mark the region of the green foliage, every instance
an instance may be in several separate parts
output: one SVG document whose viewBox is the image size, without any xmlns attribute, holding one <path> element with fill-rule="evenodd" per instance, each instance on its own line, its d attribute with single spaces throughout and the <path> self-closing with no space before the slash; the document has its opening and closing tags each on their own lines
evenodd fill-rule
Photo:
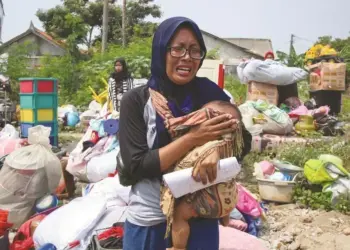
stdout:
<svg viewBox="0 0 350 250">
<path fill-rule="evenodd" d="M 48 10 L 37 10 L 37 16 L 42 23 L 47 32 L 57 38 L 74 41 L 76 45 L 83 44 L 89 48 L 94 44 L 96 45 L 101 39 L 103 8 L 103 0 L 90 1 L 86 0 L 64 0 L 62 4 Z M 156 26 L 154 23 L 145 20 L 146 17 L 151 16 L 155 18 L 161 17 L 160 6 L 153 4 L 153 0 L 144 0 L 142 1 L 128 1 L 126 8 L 127 14 L 126 18 L 127 26 L 127 39 L 129 42 L 135 34 L 143 38 L 152 36 Z M 122 11 L 121 6 L 110 3 L 109 7 L 108 43 L 121 44 Z M 95 37 L 92 35 L 97 32 Z"/>
<path fill-rule="evenodd" d="M 308 207 L 312 209 L 320 209 L 328 211 L 332 210 L 333 207 L 331 203 L 331 199 L 332 193 L 328 192 L 314 192 L 311 190 L 306 188 L 301 185 L 297 185 L 294 190 L 293 193 L 293 201 L 299 204 L 301 204 Z"/>
<path fill-rule="evenodd" d="M 94 53 L 90 60 L 83 61 L 78 59 L 73 55 L 69 53 L 62 57 L 44 56 L 39 63 L 42 67 L 31 67 L 29 57 L 37 47 L 29 43 L 12 46 L 9 51 L 9 59 L 0 63 L 1 72 L 10 77 L 14 92 L 11 98 L 18 101 L 18 78 L 27 77 L 53 77 L 58 79 L 59 85 L 59 100 L 60 104 L 65 104 L 69 103 L 78 106 L 86 106 L 91 100 L 91 92 L 87 86 L 91 86 L 98 94 L 105 89 L 105 85 L 101 79 L 103 78 L 107 80 L 113 69 L 114 62 L 116 58 L 121 57 L 125 58 L 129 67 L 130 72 L 134 78 L 147 78 L 150 76 L 151 54 L 151 38 L 136 40 L 130 43 L 125 49 L 118 45 L 111 45 L 105 54 Z"/>
<path fill-rule="evenodd" d="M 335 210 L 344 213 L 350 213 L 350 200 L 344 196 L 340 195 L 336 204 L 332 204 L 331 197 L 332 199 L 332 192 L 322 192 L 321 187 L 309 185 L 306 181 L 300 183 L 294 188 L 293 193 L 293 201 L 297 203 L 305 206 L 314 210 L 319 209 L 328 211 Z"/>
<path fill-rule="evenodd" d="M 225 89 L 229 92 L 230 92 L 237 104 L 244 102 L 246 100 L 247 90 L 247 85 L 245 84 L 241 84 L 239 80 L 235 77 L 234 76 L 226 75 L 225 78 Z"/>
<path fill-rule="evenodd" d="M 298 67 L 303 68 L 304 66 L 304 59 L 305 53 L 297 55 L 295 50 L 293 46 L 292 49 L 289 55 L 286 53 L 281 51 L 277 51 L 276 53 L 279 61 L 286 65 L 287 65 L 290 67 Z"/>
<path fill-rule="evenodd" d="M 71 103 L 71 100 L 75 100 L 75 94 L 80 86 L 80 66 L 72 55 L 68 54 L 67 55 L 60 57 L 45 56 L 41 61 L 41 65 L 44 65 L 37 71 L 37 76 L 42 77 L 53 77 L 57 79 L 60 87 L 59 94 L 59 104 Z"/>
<path fill-rule="evenodd" d="M 116 58 L 124 57 L 128 65 L 129 71 L 134 78 L 147 78 L 150 76 L 151 54 L 151 38 L 141 39 L 136 42 L 132 42 L 125 48 L 118 45 L 110 46 L 108 50 L 103 54 L 98 53 L 94 54 L 90 60 L 81 62 L 77 66 L 76 76 L 75 78 L 79 87 L 73 97 L 69 95 L 66 99 L 70 98 L 70 103 L 81 106 L 87 105 L 91 100 L 91 93 L 88 87 L 89 85 L 98 93 L 102 92 L 106 88 L 101 78 L 107 79 L 114 69 L 114 62 Z"/>
<path fill-rule="evenodd" d="M 206 55 L 206 59 L 216 60 L 220 59 L 219 50 L 220 52 L 220 47 L 216 47 L 218 48 L 215 48 L 211 50 L 208 51 Z"/>
<path fill-rule="evenodd" d="M 14 101 L 18 101 L 19 99 L 18 93 L 19 89 L 18 79 L 24 77 L 30 77 L 36 74 L 36 69 L 30 60 L 29 57 L 39 48 L 31 43 L 27 42 L 22 44 L 15 44 L 9 48 L 7 52 L 8 56 L 7 60 L 2 60 L 0 63 L 0 72 L 9 77 L 10 79 L 13 92 L 9 97 Z"/>
</svg>

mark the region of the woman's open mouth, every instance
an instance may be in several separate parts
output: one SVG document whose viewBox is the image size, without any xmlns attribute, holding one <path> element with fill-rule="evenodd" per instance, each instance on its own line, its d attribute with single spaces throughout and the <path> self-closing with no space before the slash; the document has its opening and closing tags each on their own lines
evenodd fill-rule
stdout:
<svg viewBox="0 0 350 250">
<path fill-rule="evenodd" d="M 191 71 L 191 68 L 187 67 L 179 67 L 177 68 L 176 69 L 177 73 L 182 76 L 186 76 L 190 75 Z"/>
</svg>

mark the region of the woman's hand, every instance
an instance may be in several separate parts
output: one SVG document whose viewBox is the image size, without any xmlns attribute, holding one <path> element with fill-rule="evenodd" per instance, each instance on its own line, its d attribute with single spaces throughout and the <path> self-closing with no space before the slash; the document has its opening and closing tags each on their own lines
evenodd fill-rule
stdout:
<svg viewBox="0 0 350 250">
<path fill-rule="evenodd" d="M 237 120 L 233 119 L 231 115 L 227 114 L 222 115 L 218 116 L 206 121 L 190 130 L 189 135 L 192 141 L 194 146 L 200 146 L 210 141 L 217 140 L 221 136 L 225 134 L 232 133 L 237 127 Z"/>
<path fill-rule="evenodd" d="M 208 178 L 210 183 L 214 182 L 217 176 L 217 166 L 220 159 L 220 157 L 219 153 L 216 149 L 214 152 L 210 154 L 201 162 L 195 167 L 193 171 L 192 176 L 197 182 L 201 181 L 204 185 L 207 184 Z"/>
</svg>

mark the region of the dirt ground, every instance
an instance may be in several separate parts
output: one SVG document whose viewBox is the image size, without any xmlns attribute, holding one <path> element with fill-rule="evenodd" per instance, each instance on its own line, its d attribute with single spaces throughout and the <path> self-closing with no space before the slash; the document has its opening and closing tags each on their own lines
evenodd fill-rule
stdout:
<svg viewBox="0 0 350 250">
<path fill-rule="evenodd" d="M 289 205 L 275 206 L 270 206 L 270 207 L 267 213 L 267 220 L 264 224 L 264 227 L 261 238 L 265 242 L 268 249 L 275 250 L 350 250 L 350 217 L 337 212 L 315 211 L 299 208 L 293 204 Z"/>
</svg>

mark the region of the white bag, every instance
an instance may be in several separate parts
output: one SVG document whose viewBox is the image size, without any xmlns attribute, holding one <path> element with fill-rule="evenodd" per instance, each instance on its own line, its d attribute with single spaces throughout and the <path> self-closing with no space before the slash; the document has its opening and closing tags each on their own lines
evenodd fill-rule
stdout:
<svg viewBox="0 0 350 250">
<path fill-rule="evenodd" d="M 60 118 L 64 118 L 66 113 L 75 112 L 73 113 L 77 112 L 77 110 L 75 106 L 71 105 L 64 105 L 66 106 L 58 107 L 58 117 Z"/>
<path fill-rule="evenodd" d="M 33 236 L 35 247 L 38 248 L 48 243 L 50 243 L 56 246 L 57 250 L 63 250 L 71 243 L 78 241 L 82 241 L 88 237 L 91 233 L 91 231 L 100 220 L 105 213 L 107 209 L 106 205 L 108 200 L 104 197 L 94 196 L 87 196 L 85 197 L 75 199 L 68 204 L 58 209 L 47 216 L 38 226 Z M 83 245 L 73 249 L 87 249 Z"/>
<path fill-rule="evenodd" d="M 106 178 L 111 174 L 115 173 L 117 161 L 116 162 L 117 155 L 119 152 L 119 147 L 117 147 L 117 148 L 111 151 L 95 157 L 91 158 L 91 159 L 87 164 L 86 168 L 87 178 L 89 179 L 90 183 L 95 183 L 100 181 Z"/>
<path fill-rule="evenodd" d="M 126 214 L 127 207 L 126 207 L 113 206 L 108 208 L 104 214 L 100 219 L 96 225 L 92 228 L 87 237 L 80 241 L 80 246 L 76 248 L 72 249 L 73 250 L 87 249 L 88 245 L 90 244 L 93 237 L 94 236 L 102 232 L 108 228 L 112 227 L 114 223 L 125 223 L 126 219 Z"/>
<path fill-rule="evenodd" d="M 283 86 L 292 84 L 307 78 L 308 74 L 306 71 L 300 68 L 292 67 L 288 67 L 279 62 L 271 60 L 262 61 L 254 59 L 249 61 L 245 66 L 243 70 L 243 78 L 244 82 L 249 82 L 253 81 L 255 82 L 266 83 Z"/>
<path fill-rule="evenodd" d="M 105 197 L 110 201 L 114 200 L 112 205 L 115 206 L 121 206 L 119 207 L 127 206 L 129 202 L 129 195 L 131 190 L 131 186 L 126 187 L 121 185 L 119 180 L 119 176 L 117 175 L 114 177 L 109 177 L 101 181 L 94 184 L 90 184 L 91 186 L 90 188 L 89 186 L 90 192 L 86 195 L 91 196 L 96 196 Z"/>
<path fill-rule="evenodd" d="M 7 156 L 1 171 L 0 180 L 0 208 L 10 212 L 9 221 L 17 226 L 27 220 L 36 200 L 54 192 L 58 185 L 61 177 L 61 164 L 58 158 L 51 150 L 51 146 L 49 142 L 50 128 L 41 126 L 29 128 L 28 142 L 32 145 L 17 149 Z"/>
<path fill-rule="evenodd" d="M 268 116 L 264 114 L 264 118 L 268 121 L 262 127 L 264 133 L 266 134 L 281 135 L 285 135 L 290 134 L 293 130 L 293 122 L 290 118 L 285 121 L 287 122 L 283 123 L 279 123 L 275 121 Z"/>
<path fill-rule="evenodd" d="M 261 113 L 255 109 L 251 104 L 249 101 L 243 104 L 238 107 L 242 115 L 242 121 L 245 127 L 251 134 L 253 136 L 261 134 L 263 132 L 263 128 L 262 125 L 258 124 L 254 124 L 253 119 L 253 117 L 255 117 L 259 115 Z"/>
<path fill-rule="evenodd" d="M 17 139 L 19 138 L 19 134 L 17 130 L 12 125 L 8 124 L 6 124 L 4 128 L 1 130 L 0 135 L 0 142 L 1 140 L 12 139 Z"/>
</svg>

